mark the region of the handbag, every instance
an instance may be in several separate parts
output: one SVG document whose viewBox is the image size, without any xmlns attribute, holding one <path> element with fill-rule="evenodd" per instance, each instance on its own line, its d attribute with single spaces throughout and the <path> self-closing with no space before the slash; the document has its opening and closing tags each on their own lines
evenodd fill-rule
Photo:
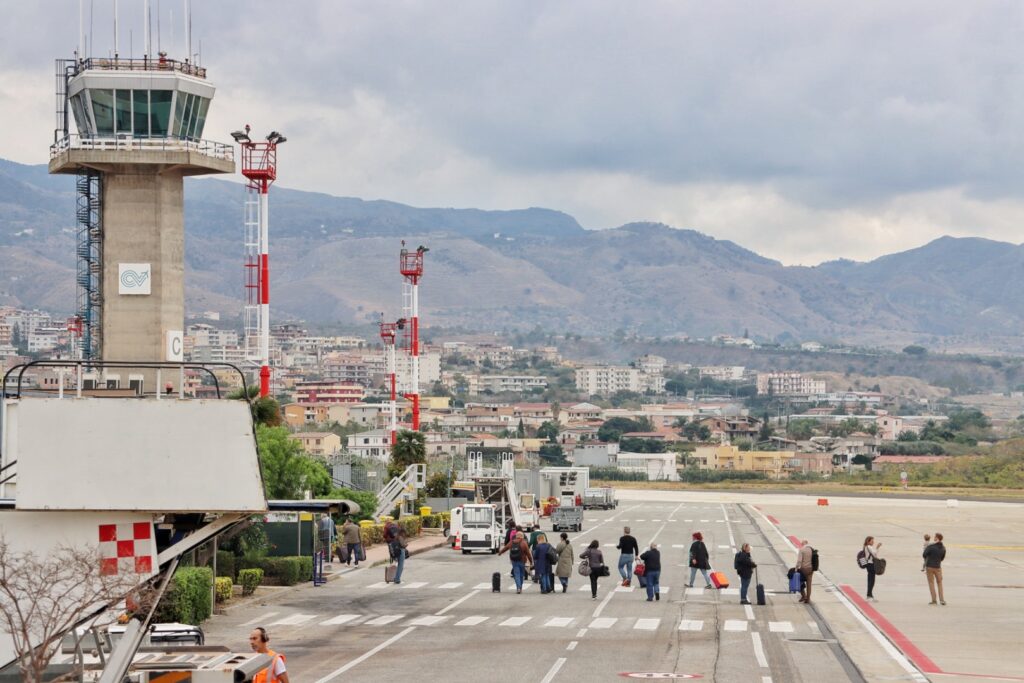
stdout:
<svg viewBox="0 0 1024 683">
<path fill-rule="evenodd" d="M 601 570 L 599 574 L 599 576 L 603 577 L 607 577 L 610 576 L 610 569 L 608 565 L 602 565 Z"/>
<path fill-rule="evenodd" d="M 577 569 L 578 573 L 583 576 L 589 576 L 592 570 L 588 559 L 584 558 L 580 562 Z"/>
<path fill-rule="evenodd" d="M 887 561 L 882 558 L 876 557 L 874 561 L 875 572 L 876 576 L 884 575 L 886 568 Z"/>
<path fill-rule="evenodd" d="M 634 574 L 639 577 L 645 576 L 646 568 L 644 563 L 637 563 L 634 569 Z"/>
</svg>

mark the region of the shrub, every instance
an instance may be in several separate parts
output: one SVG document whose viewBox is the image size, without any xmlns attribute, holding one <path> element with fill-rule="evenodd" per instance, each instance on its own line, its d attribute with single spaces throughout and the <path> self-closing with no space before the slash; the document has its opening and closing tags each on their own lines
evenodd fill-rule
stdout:
<svg viewBox="0 0 1024 683">
<path fill-rule="evenodd" d="M 232 552 L 218 549 L 216 557 L 216 565 L 217 577 L 228 577 L 233 581 L 236 575 L 235 566 L 235 557 Z"/>
<path fill-rule="evenodd" d="M 232 595 L 233 584 L 231 578 L 226 576 L 218 576 L 215 580 L 215 596 L 218 603 L 224 602 L 230 599 Z"/>
<path fill-rule="evenodd" d="M 264 572 L 261 568 L 249 568 L 240 570 L 238 574 L 238 578 L 242 588 L 242 596 L 252 595 L 258 586 L 263 582 Z"/>
<path fill-rule="evenodd" d="M 211 598 L 211 590 L 213 583 L 212 570 L 208 567 L 182 567 L 176 571 L 168 588 L 158 606 L 158 621 L 166 621 L 197 625 L 210 616 L 212 611 Z"/>
<path fill-rule="evenodd" d="M 296 558 L 299 564 L 299 581 L 312 581 L 313 575 L 313 558 L 310 556 L 297 556 Z"/>
<path fill-rule="evenodd" d="M 369 525 L 360 527 L 360 535 L 362 544 L 367 547 L 383 542 L 383 525 Z"/>
<path fill-rule="evenodd" d="M 410 538 L 416 537 L 420 534 L 422 526 L 422 521 L 420 517 L 416 516 L 410 516 L 399 519 L 398 523 L 404 530 L 407 536 Z"/>
<path fill-rule="evenodd" d="M 300 581 L 301 571 L 300 558 L 292 556 L 286 557 L 265 558 L 262 562 L 264 573 L 266 577 L 275 579 L 282 585 L 289 586 L 294 585 Z"/>
<path fill-rule="evenodd" d="M 442 528 L 445 526 L 450 526 L 451 516 L 449 512 L 443 512 L 425 516 L 421 518 L 421 522 L 422 528 Z"/>
</svg>

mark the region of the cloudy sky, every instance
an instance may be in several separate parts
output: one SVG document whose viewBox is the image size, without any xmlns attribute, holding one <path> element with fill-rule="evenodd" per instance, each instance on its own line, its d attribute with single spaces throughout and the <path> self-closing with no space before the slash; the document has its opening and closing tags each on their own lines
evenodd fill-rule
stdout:
<svg viewBox="0 0 1024 683">
<path fill-rule="evenodd" d="M 258 132 L 278 128 L 290 137 L 279 161 L 281 186 L 416 205 L 503 209 L 540 206 L 563 210 L 595 230 L 646 219 L 698 230 L 788 263 L 810 264 L 841 257 L 862 260 L 917 246 L 943 234 L 980 236 L 1019 243 L 1024 220 L 1024 4 L 1016 0 L 841 2 L 806 0 L 727 2 L 677 0 L 634 2 L 590 0 L 504 1 L 193 0 L 193 43 L 218 90 L 204 136 L 229 141 L 229 132 L 248 121 Z M 53 58 L 72 55 L 78 40 L 79 0 L 0 1 L 7 28 L 0 49 L 0 156 L 24 163 L 45 163 L 53 128 Z M 150 0 L 161 12 L 161 42 L 175 59 L 183 55 L 182 0 Z M 142 54 L 142 0 L 121 0 L 120 54 Z M 113 50 L 113 0 L 86 0 L 86 27 L 91 3 L 94 55 Z"/>
</svg>

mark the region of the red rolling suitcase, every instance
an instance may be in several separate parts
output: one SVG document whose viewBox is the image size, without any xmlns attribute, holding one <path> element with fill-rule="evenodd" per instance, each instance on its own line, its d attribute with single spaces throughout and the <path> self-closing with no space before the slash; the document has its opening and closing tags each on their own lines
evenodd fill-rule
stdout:
<svg viewBox="0 0 1024 683">
<path fill-rule="evenodd" d="M 729 588 L 730 583 L 723 572 L 714 571 L 709 574 L 713 585 L 717 589 Z"/>
</svg>

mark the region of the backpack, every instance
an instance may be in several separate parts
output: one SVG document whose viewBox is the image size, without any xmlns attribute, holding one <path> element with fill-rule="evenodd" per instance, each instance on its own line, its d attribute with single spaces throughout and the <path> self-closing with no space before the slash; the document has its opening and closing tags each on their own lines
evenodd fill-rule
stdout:
<svg viewBox="0 0 1024 683">
<path fill-rule="evenodd" d="M 812 548 L 811 559 L 811 565 L 812 571 L 818 572 L 819 568 L 819 562 L 818 551 Z"/>
<path fill-rule="evenodd" d="M 387 523 L 384 528 L 384 540 L 389 542 L 395 540 L 397 537 L 398 527 L 396 523 L 392 521 Z"/>
<path fill-rule="evenodd" d="M 861 569 L 866 568 L 868 563 L 866 551 L 863 548 L 857 555 L 857 561 L 858 565 Z"/>
<path fill-rule="evenodd" d="M 523 554 L 522 553 L 522 546 L 521 542 L 516 542 L 511 546 L 510 551 L 510 558 L 512 562 L 518 562 L 522 561 Z"/>
<path fill-rule="evenodd" d="M 553 565 L 557 564 L 559 558 L 557 553 L 555 549 L 549 545 L 547 552 L 547 557 L 549 565 Z"/>
</svg>

